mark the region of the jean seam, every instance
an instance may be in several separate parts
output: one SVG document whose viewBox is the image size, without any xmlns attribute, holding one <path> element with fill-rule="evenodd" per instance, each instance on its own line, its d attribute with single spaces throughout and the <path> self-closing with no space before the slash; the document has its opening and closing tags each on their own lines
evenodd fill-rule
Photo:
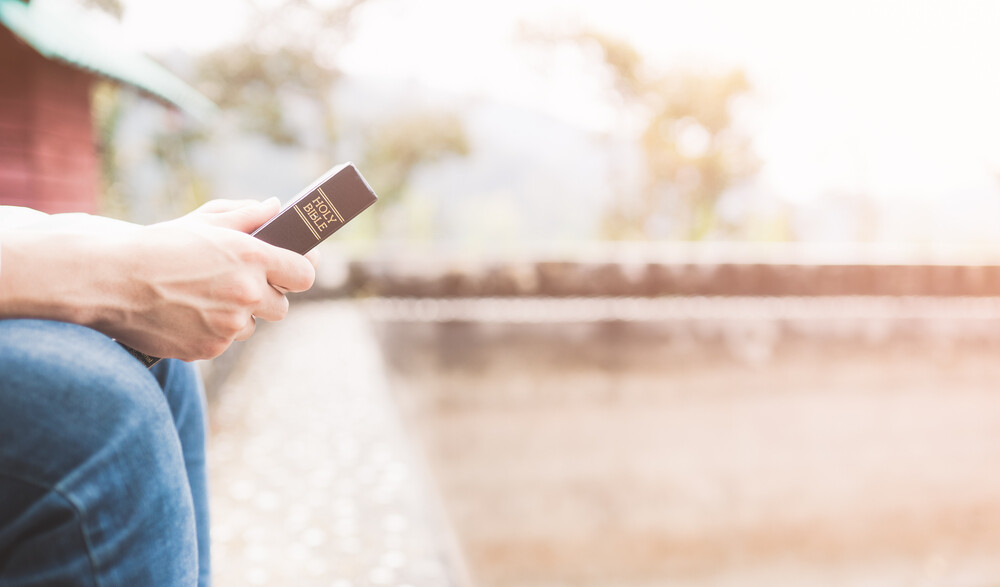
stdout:
<svg viewBox="0 0 1000 587">
<path fill-rule="evenodd" d="M 21 482 L 35 486 L 55 495 L 59 497 L 71 507 L 74 513 L 87 554 L 88 560 L 90 564 L 93 583 L 95 587 L 101 587 L 101 581 L 98 574 L 96 561 L 94 560 L 93 547 L 85 528 L 83 510 L 83 508 L 78 504 L 67 494 L 57 487 L 15 474 L 4 472 L 0 472 L 0 476 L 6 477 Z"/>
</svg>

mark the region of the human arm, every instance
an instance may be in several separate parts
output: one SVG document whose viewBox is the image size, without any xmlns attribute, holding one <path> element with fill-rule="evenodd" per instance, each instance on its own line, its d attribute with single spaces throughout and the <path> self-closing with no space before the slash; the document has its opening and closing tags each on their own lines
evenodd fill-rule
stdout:
<svg viewBox="0 0 1000 587">
<path fill-rule="evenodd" d="M 247 339 L 254 330 L 253 316 L 268 320 L 281 320 L 289 307 L 283 291 L 303 291 L 313 285 L 314 265 L 300 255 L 264 243 L 247 234 L 279 211 L 277 199 L 261 203 L 217 201 L 176 220 L 148 226 L 142 226 L 96 217 L 65 218 L 60 215 L 37 217 L 17 228 L 0 232 L 0 317 L 35 317 L 87 325 L 147 354 L 191 360 L 218 356 L 235 340 Z"/>
</svg>

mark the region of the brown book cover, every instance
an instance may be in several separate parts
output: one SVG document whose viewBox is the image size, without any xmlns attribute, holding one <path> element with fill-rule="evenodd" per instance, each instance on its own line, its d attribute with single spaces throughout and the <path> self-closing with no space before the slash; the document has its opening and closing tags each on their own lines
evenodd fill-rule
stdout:
<svg viewBox="0 0 1000 587">
<path fill-rule="evenodd" d="M 376 195 L 352 163 L 346 163 L 330 170 L 301 192 L 273 218 L 251 234 L 265 242 L 303 254 L 307 252 L 375 202 Z"/>
<path fill-rule="evenodd" d="M 302 191 L 274 217 L 251 234 L 257 238 L 270 244 L 302 254 L 309 251 L 375 202 L 377 198 L 374 192 L 352 163 L 345 163 L 331 169 Z M 131 354 L 148 367 L 157 363 L 160 359 L 122 345 Z"/>
</svg>

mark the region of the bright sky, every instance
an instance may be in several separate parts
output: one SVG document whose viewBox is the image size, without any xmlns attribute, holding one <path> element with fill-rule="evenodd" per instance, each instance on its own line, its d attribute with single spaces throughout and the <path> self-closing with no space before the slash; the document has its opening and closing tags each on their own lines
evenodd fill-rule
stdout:
<svg viewBox="0 0 1000 587">
<path fill-rule="evenodd" d="M 789 200 L 809 199 L 840 190 L 888 198 L 952 198 L 959 194 L 996 192 L 1000 181 L 1000 3 L 982 0 L 841 0 L 821 3 L 796 0 L 508 0 L 501 2 L 458 0 L 373 0 L 360 17 L 354 42 L 340 55 L 342 67 L 352 73 L 390 79 L 415 80 L 430 87 L 506 101 L 552 114 L 589 129 L 613 129 L 617 117 L 602 100 L 604 85 L 578 51 L 557 51 L 541 62 L 536 51 L 517 39 L 522 25 L 593 28 L 628 39 L 657 67 L 743 67 L 755 85 L 755 94 L 745 113 L 745 123 L 753 133 L 756 150 L 764 161 L 763 181 Z M 153 52 L 175 46 L 196 52 L 237 35 L 241 0 L 128 1 L 125 25 L 136 44 Z"/>
</svg>

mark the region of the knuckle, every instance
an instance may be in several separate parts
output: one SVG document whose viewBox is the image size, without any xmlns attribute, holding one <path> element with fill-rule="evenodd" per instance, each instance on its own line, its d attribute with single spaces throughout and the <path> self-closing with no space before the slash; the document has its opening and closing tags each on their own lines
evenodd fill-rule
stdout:
<svg viewBox="0 0 1000 587">
<path fill-rule="evenodd" d="M 267 260 L 266 250 L 255 243 L 249 242 L 242 250 L 240 253 L 240 259 L 246 264 L 255 266 L 259 266 L 265 264 Z"/>
<path fill-rule="evenodd" d="M 230 345 L 230 340 L 223 337 L 209 337 L 196 346 L 196 353 L 198 359 L 209 359 L 217 357 L 227 350 Z"/>
<path fill-rule="evenodd" d="M 230 339 L 242 330 L 246 325 L 246 320 L 241 313 L 235 312 L 228 312 L 218 318 L 216 326 L 222 337 Z"/>
<path fill-rule="evenodd" d="M 262 299 L 262 294 L 260 288 L 250 278 L 244 278 L 236 281 L 232 286 L 231 293 L 233 302 L 244 307 L 252 307 L 258 305 Z"/>
</svg>

